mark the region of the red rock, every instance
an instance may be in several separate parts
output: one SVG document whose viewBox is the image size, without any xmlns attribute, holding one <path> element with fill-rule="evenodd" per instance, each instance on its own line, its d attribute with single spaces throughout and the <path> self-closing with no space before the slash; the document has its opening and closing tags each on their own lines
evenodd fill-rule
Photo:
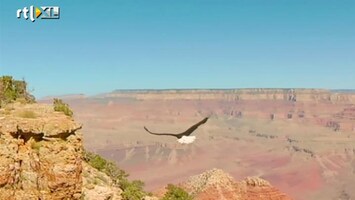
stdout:
<svg viewBox="0 0 355 200">
<path fill-rule="evenodd" d="M 202 174 L 190 177 L 186 182 L 179 184 L 179 185 L 191 194 L 197 200 L 217 200 L 215 199 L 224 200 L 290 200 L 291 198 L 274 187 L 267 181 L 257 177 L 249 177 L 237 183 L 230 175 L 219 169 L 213 169 L 202 173 Z M 160 189 L 160 195 L 161 197 L 163 192 Z"/>
</svg>

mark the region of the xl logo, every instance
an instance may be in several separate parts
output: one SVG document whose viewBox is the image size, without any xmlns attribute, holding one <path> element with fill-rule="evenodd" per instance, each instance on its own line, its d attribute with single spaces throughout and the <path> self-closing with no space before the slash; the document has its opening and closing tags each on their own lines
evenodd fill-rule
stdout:
<svg viewBox="0 0 355 200">
<path fill-rule="evenodd" d="M 59 19 L 60 17 L 60 8 L 57 6 L 42 6 L 38 7 L 30 6 L 30 8 L 25 7 L 22 9 L 18 9 L 16 13 L 17 14 L 17 18 L 21 18 L 21 13 L 23 16 L 25 20 L 26 18 L 26 21 L 29 17 L 31 21 L 34 22 L 36 18 L 45 19 Z"/>
</svg>

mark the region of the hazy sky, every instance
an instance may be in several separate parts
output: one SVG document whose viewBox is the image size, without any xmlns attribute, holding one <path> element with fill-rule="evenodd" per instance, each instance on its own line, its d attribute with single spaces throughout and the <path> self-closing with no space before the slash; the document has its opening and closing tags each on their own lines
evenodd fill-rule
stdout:
<svg viewBox="0 0 355 200">
<path fill-rule="evenodd" d="M 219 0 L 140 0 L 84 1 L 76 0 L 24 1 L 0 0 L 0 74 L 8 74 L 20 79 L 24 77 L 37 97 L 74 93 L 94 94 L 119 89 L 150 88 L 247 88 L 251 87 L 284 88 L 317 88 L 346 89 L 355 88 L 355 0 L 349 0 Z M 16 18 L 16 9 L 32 6 L 59 5 L 61 10 L 60 20 L 42 20 L 38 19 L 34 22 Z"/>
</svg>

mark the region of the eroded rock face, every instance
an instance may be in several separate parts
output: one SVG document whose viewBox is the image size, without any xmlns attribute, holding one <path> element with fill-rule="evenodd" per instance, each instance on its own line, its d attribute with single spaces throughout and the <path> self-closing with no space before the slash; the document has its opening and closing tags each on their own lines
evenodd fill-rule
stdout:
<svg viewBox="0 0 355 200">
<path fill-rule="evenodd" d="M 237 183 L 230 175 L 219 169 L 213 169 L 196 176 L 191 177 L 189 180 L 181 184 L 181 186 L 194 196 L 198 200 L 213 200 L 215 199 L 228 200 L 287 200 L 291 199 L 274 187 L 267 181 L 257 177 L 249 177 Z"/>
<path fill-rule="evenodd" d="M 24 105 L 18 104 L 9 105 L 5 108 L 0 110 L 0 199 L 80 199 L 81 195 L 82 177 L 81 179 L 82 167 L 82 137 L 79 131 L 81 126 L 73 121 L 73 119 L 59 112 L 54 112 L 52 107 L 47 105 L 31 104 Z"/>
<path fill-rule="evenodd" d="M 301 101 L 318 102 L 318 101 L 335 103 L 340 102 L 355 102 L 355 94 L 340 93 L 322 89 L 276 89 L 254 88 L 252 89 L 240 89 L 218 90 L 209 89 L 203 90 L 192 90 L 194 89 L 186 90 L 137 90 L 118 90 L 106 95 L 106 97 L 122 97 L 135 98 L 141 100 L 158 100 L 162 99 L 167 100 L 178 100 L 176 99 L 192 100 L 207 99 L 236 101 L 241 100 L 282 100 L 294 102 Z"/>
<path fill-rule="evenodd" d="M 93 98 L 68 100 L 70 104 L 76 112 L 78 117 L 84 121 L 83 117 L 90 117 L 83 110 L 85 103 L 90 110 L 94 105 L 99 112 L 104 109 L 106 118 L 111 113 L 115 112 L 115 108 L 120 110 L 115 117 L 120 116 L 120 121 L 130 118 L 142 120 L 153 119 L 157 117 L 153 114 L 157 110 L 167 113 L 174 118 L 189 117 L 199 115 L 205 116 L 210 115 L 221 117 L 236 118 L 256 118 L 267 119 L 276 121 L 283 120 L 320 125 L 338 131 L 351 131 L 355 132 L 354 117 L 355 91 L 346 92 L 317 89 L 268 89 L 257 88 L 253 89 L 204 90 L 148 90 L 116 91 Z M 143 107 L 153 107 L 157 105 L 156 110 L 147 112 L 142 110 L 138 113 L 133 112 Z M 93 103 L 98 101 L 105 102 L 105 106 Z M 105 128 L 106 122 L 95 126 Z M 132 102 L 129 104 L 124 102 Z"/>
<path fill-rule="evenodd" d="M 89 200 L 104 200 L 108 199 L 113 200 L 121 200 L 122 198 L 121 194 L 122 190 L 118 187 L 113 184 L 113 182 L 110 177 L 108 177 L 105 173 L 101 172 L 87 164 L 88 163 L 83 162 L 83 180 L 82 199 Z"/>
<path fill-rule="evenodd" d="M 233 178 L 220 169 L 213 169 L 202 173 L 202 174 L 190 177 L 186 183 L 181 186 L 191 193 L 196 199 L 203 200 L 211 200 L 215 197 L 222 200 L 233 199 L 241 199 L 241 195 L 240 192 L 236 191 L 236 185 Z"/>
<path fill-rule="evenodd" d="M 237 188 L 241 191 L 243 199 L 252 200 L 272 200 L 270 199 L 277 200 L 287 200 L 291 199 L 274 187 L 267 181 L 257 177 L 247 177 L 247 178 L 237 184 Z"/>
</svg>

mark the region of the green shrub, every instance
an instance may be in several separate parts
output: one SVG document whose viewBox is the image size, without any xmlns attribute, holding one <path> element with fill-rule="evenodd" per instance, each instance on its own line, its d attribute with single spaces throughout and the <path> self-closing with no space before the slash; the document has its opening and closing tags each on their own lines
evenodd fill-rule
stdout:
<svg viewBox="0 0 355 200">
<path fill-rule="evenodd" d="M 126 179 L 124 180 L 122 180 L 121 187 L 122 191 L 123 190 L 122 194 L 123 200 L 141 200 L 146 194 L 143 190 L 144 183 L 141 181 L 135 180 L 131 182 L 130 182 Z"/>
<path fill-rule="evenodd" d="M 83 153 L 83 159 L 91 166 L 104 173 L 110 177 L 113 181 L 115 185 L 119 186 L 123 191 L 122 194 L 123 200 L 141 200 L 145 195 L 146 197 L 147 193 L 143 191 L 144 182 L 138 180 L 130 181 L 126 178 L 129 176 L 125 171 L 120 169 L 112 162 L 105 159 L 98 155 L 84 150 Z"/>
<path fill-rule="evenodd" d="M 27 90 L 27 84 L 23 79 L 22 81 L 13 79 L 12 76 L 4 76 L 0 77 L 0 107 L 2 107 L 7 104 L 15 101 L 20 98 L 22 102 L 31 103 L 35 102 L 35 100 L 34 96 L 30 94 Z"/>
<path fill-rule="evenodd" d="M 3 100 L 7 103 L 12 101 L 16 99 L 17 97 L 16 90 L 14 86 L 12 77 L 10 76 L 3 76 L 2 78 L 1 76 L 3 95 Z"/>
<path fill-rule="evenodd" d="M 166 186 L 167 191 L 164 196 L 161 200 L 191 200 L 193 199 L 186 191 L 179 187 L 172 184 L 168 184 L 167 188 Z"/>
<path fill-rule="evenodd" d="M 128 174 L 124 171 L 120 169 L 112 162 L 105 159 L 98 155 L 84 150 L 83 155 L 84 160 L 91 166 L 102 172 L 103 172 L 107 175 L 113 180 L 115 184 L 118 184 L 120 180 L 125 179 L 128 177 Z"/>
<path fill-rule="evenodd" d="M 102 171 L 103 170 L 105 166 L 107 161 L 98 155 L 94 154 L 90 152 L 85 151 L 83 156 L 85 161 L 87 161 L 89 165 L 95 168 L 100 171 Z"/>
<path fill-rule="evenodd" d="M 64 103 L 61 99 L 54 98 L 53 104 L 54 106 L 54 110 L 59 112 L 63 112 L 66 115 L 71 117 L 73 114 L 72 110 L 69 108 L 68 104 Z"/>
</svg>

